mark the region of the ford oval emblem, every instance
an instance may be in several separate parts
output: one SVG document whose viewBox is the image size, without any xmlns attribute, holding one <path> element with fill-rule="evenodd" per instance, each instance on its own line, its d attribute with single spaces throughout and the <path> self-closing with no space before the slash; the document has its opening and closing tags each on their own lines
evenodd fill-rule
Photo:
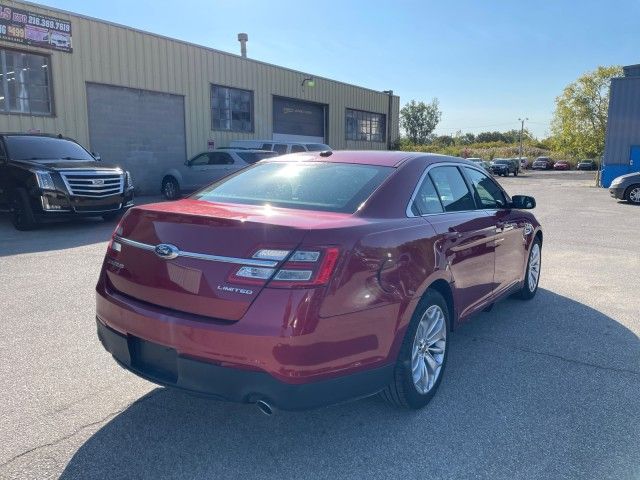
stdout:
<svg viewBox="0 0 640 480">
<path fill-rule="evenodd" d="M 167 244 L 158 244 L 154 250 L 156 255 L 163 259 L 168 260 L 178 257 L 179 253 L 179 249 L 175 245 Z"/>
</svg>

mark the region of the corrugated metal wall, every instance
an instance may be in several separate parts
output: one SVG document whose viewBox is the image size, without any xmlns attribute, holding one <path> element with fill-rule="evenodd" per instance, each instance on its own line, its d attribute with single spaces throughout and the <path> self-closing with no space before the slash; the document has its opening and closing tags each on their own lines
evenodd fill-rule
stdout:
<svg viewBox="0 0 640 480">
<path fill-rule="evenodd" d="M 328 141 L 336 149 L 386 149 L 386 143 L 351 141 L 345 140 L 345 107 L 386 114 L 388 110 L 388 96 L 383 93 L 314 76 L 315 88 L 303 87 L 302 80 L 310 75 L 225 53 L 107 23 L 22 2 L 2 2 L 6 6 L 25 9 L 72 21 L 73 53 L 56 52 L 0 41 L 0 47 L 50 54 L 55 107 L 55 115 L 50 117 L 0 113 L 0 131 L 26 131 L 34 128 L 49 133 L 60 133 L 73 137 L 90 148 L 87 115 L 86 82 L 100 83 L 182 95 L 185 99 L 187 150 L 189 156 L 206 149 L 208 140 L 212 139 L 221 147 L 235 139 L 272 138 L 272 95 L 283 96 L 329 104 Z M 254 91 L 254 108 L 255 130 L 254 134 L 211 131 L 210 84 L 226 85 Z M 393 140 L 399 137 L 399 97 L 393 97 L 391 124 Z"/>
<path fill-rule="evenodd" d="M 605 149 L 603 160 L 603 165 L 629 165 L 630 145 L 640 145 L 640 77 L 623 77 L 613 79 L 611 84 Z"/>
</svg>

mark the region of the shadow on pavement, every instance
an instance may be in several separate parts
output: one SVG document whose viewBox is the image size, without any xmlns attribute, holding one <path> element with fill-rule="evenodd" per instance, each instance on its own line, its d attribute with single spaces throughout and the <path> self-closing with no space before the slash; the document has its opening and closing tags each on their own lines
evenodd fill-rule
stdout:
<svg viewBox="0 0 640 480">
<path fill-rule="evenodd" d="M 640 344 L 637 336 L 611 318 L 587 306 L 542 289 L 532 302 L 508 300 L 497 305 L 492 312 L 479 315 L 453 333 L 447 372 L 437 395 L 422 412 L 394 410 L 376 397 L 314 411 L 297 413 L 279 412 L 268 418 L 252 406 L 221 403 L 160 387 L 127 408 L 87 440 L 69 462 L 60 478 L 263 478 L 469 478 L 637 478 L 640 473 Z"/>
<path fill-rule="evenodd" d="M 52 221 L 42 224 L 38 229 L 31 231 L 17 231 L 13 227 L 8 213 L 0 213 L 0 257 L 19 254 L 68 249 L 108 241 L 116 225 L 118 220 L 105 221 L 100 217 L 78 218 Z M 157 201 L 158 197 L 141 197 L 136 199 L 136 206 Z"/>
</svg>

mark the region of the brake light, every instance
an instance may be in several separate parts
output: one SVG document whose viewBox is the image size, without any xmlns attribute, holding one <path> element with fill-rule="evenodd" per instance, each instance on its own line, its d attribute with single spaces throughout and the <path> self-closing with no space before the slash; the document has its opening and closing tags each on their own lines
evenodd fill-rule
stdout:
<svg viewBox="0 0 640 480">
<path fill-rule="evenodd" d="M 234 271 L 230 278 L 232 282 L 258 285 L 262 285 L 269 281 L 269 287 L 284 288 L 309 287 L 324 285 L 329 282 L 339 257 L 339 249 L 335 247 L 329 247 L 311 248 L 307 247 L 293 252 L 282 250 L 258 250 L 252 257 L 256 258 L 284 261 L 278 268 L 243 266 Z"/>
<path fill-rule="evenodd" d="M 122 224 L 124 219 L 124 216 L 119 222 L 114 231 L 108 244 L 107 250 L 107 254 L 112 253 L 118 254 L 121 250 L 121 244 L 114 238 L 117 236 L 121 236 L 123 232 L 123 228 Z"/>
</svg>

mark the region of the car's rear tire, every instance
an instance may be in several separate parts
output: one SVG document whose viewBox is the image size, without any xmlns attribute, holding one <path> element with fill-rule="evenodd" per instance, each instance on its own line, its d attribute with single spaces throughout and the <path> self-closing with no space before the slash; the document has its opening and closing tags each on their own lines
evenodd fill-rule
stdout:
<svg viewBox="0 0 640 480">
<path fill-rule="evenodd" d="M 15 229 L 23 231 L 33 230 L 39 226 L 39 222 L 35 215 L 30 203 L 26 190 L 19 188 L 12 193 L 10 206 L 11 210 L 11 220 Z"/>
<path fill-rule="evenodd" d="M 166 177 L 162 183 L 162 193 L 164 197 L 168 200 L 173 200 L 177 199 L 180 195 L 180 190 L 179 185 L 177 181 L 174 177 Z"/>
<path fill-rule="evenodd" d="M 539 238 L 536 238 L 533 243 L 530 250 L 527 264 L 527 268 L 525 273 L 524 284 L 521 290 L 516 295 L 519 299 L 527 300 L 531 299 L 536 295 L 538 288 L 541 269 L 541 243 Z"/>
<path fill-rule="evenodd" d="M 640 184 L 634 184 L 627 189 L 625 193 L 625 200 L 630 203 L 640 205 Z"/>
<path fill-rule="evenodd" d="M 395 366 L 392 380 L 389 384 L 380 394 L 383 399 L 395 407 L 417 409 L 424 407 L 431 400 L 438 388 L 444 373 L 448 352 L 448 337 L 450 322 L 450 314 L 446 301 L 440 293 L 434 290 L 428 290 L 422 298 L 415 311 L 405 334 Z"/>
</svg>

